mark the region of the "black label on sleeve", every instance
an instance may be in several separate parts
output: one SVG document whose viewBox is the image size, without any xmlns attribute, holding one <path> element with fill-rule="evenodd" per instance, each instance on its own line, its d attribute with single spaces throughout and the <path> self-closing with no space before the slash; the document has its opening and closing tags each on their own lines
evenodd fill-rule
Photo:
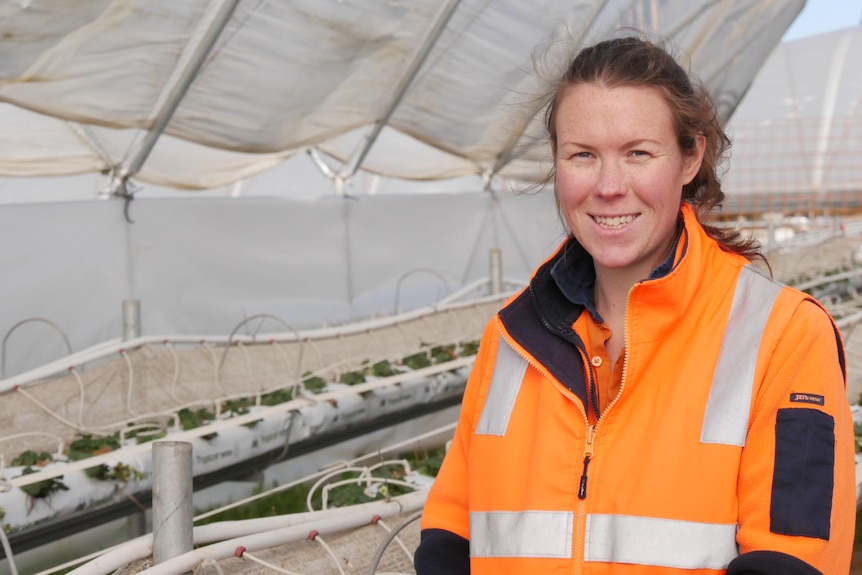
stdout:
<svg viewBox="0 0 862 575">
<path fill-rule="evenodd" d="M 805 393 L 792 393 L 790 397 L 790 402 L 814 404 L 823 406 L 825 404 L 825 400 L 824 396 L 820 395 Z"/>
</svg>

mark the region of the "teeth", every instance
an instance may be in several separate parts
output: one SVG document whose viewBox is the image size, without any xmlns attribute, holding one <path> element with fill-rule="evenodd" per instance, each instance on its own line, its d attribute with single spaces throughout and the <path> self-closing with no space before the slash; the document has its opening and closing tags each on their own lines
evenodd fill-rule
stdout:
<svg viewBox="0 0 862 575">
<path fill-rule="evenodd" d="M 632 222 L 636 216 L 632 215 L 628 215 L 626 216 L 605 217 L 595 216 L 594 219 L 597 223 L 603 227 L 614 229 L 622 227 Z"/>
</svg>

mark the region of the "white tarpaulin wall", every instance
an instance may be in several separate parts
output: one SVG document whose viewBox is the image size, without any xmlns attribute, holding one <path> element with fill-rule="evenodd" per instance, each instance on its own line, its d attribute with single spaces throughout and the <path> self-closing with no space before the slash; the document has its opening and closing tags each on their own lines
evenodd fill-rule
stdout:
<svg viewBox="0 0 862 575">
<path fill-rule="evenodd" d="M 627 26 L 660 34 L 691 55 L 691 67 L 710 88 L 725 118 L 735 108 L 759 67 L 803 6 L 804 0 L 330 0 L 76 0 L 73 8 L 65 0 L 3 0 L 0 4 L 0 103 L 0 176 L 65 175 L 99 171 L 161 185 L 193 189 L 224 185 L 270 168 L 292 155 L 313 148 L 325 153 L 333 168 L 348 177 L 356 166 L 381 175 L 415 179 L 432 179 L 477 174 L 534 180 L 544 176 L 548 164 L 536 163 L 547 155 L 540 113 L 548 80 L 556 77 L 578 46 L 612 35 Z"/>
<path fill-rule="evenodd" d="M 146 199 L 133 201 L 128 212 L 134 223 L 126 223 L 121 201 L 71 202 L 4 206 L 0 211 L 0 265 L 5 279 L 0 283 L 0 328 L 4 333 L 21 320 L 39 317 L 54 323 L 67 336 L 74 352 L 122 336 L 122 301 L 132 298 L 140 301 L 142 335 L 228 335 L 240 322 L 256 314 L 271 314 L 300 329 L 356 319 L 434 303 L 472 281 L 488 277 L 491 248 L 502 249 L 503 277 L 526 282 L 532 269 L 564 238 L 550 193 L 495 199 L 485 193 L 446 195 L 365 197 L 358 200 L 330 197 L 310 204 L 276 199 Z M 62 336 L 43 322 L 34 320 L 16 329 L 6 341 L 6 377 L 67 355 Z M 238 333 L 283 331 L 284 326 L 276 321 L 251 322 Z"/>
</svg>

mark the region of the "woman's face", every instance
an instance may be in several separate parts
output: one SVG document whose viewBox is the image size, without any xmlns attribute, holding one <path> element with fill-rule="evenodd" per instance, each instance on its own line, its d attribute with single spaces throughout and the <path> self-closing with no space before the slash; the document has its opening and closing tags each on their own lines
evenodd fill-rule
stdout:
<svg viewBox="0 0 862 575">
<path fill-rule="evenodd" d="M 705 140 L 699 135 L 693 154 L 683 155 L 679 147 L 670 108 L 658 88 L 622 86 L 609 88 L 596 83 L 568 86 L 559 101 L 556 116 L 557 143 L 555 148 L 556 187 L 560 209 L 573 234 L 594 259 L 597 271 L 604 269 L 631 273 L 641 280 L 666 258 L 674 240 L 683 186 L 691 181 L 700 169 Z"/>
</svg>

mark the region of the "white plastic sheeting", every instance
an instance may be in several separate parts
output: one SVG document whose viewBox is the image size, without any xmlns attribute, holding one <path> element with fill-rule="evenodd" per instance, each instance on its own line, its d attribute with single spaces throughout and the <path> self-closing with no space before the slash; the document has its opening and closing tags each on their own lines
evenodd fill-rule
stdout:
<svg viewBox="0 0 862 575">
<path fill-rule="evenodd" d="M 730 122 L 729 132 L 733 140 L 733 156 L 725 187 L 729 194 L 737 194 L 862 191 L 862 77 L 857 55 L 862 53 L 862 25 L 778 45 L 766 62 Z"/>
<path fill-rule="evenodd" d="M 77 0 L 72 8 L 64 0 L 3 0 L 0 9 L 0 176 L 68 175 L 89 172 L 112 173 L 116 192 L 128 175 L 159 185 L 193 189 L 225 185 L 268 169 L 292 155 L 314 148 L 344 178 L 356 167 L 387 176 L 422 180 L 478 174 L 528 180 L 542 179 L 547 172 L 547 153 L 540 114 L 548 86 L 577 48 L 630 27 L 662 35 L 691 55 L 691 67 L 709 86 L 725 118 L 735 108 L 755 74 L 803 5 L 805 0 L 376 0 Z"/>
<path fill-rule="evenodd" d="M 236 3 L 225 0 L 80 0 L 73 8 L 58 0 L 0 0 L 0 176 L 62 176 L 44 184 L 81 198 L 67 174 L 100 172 L 178 187 L 205 188 L 240 180 L 298 153 L 313 149 L 345 177 L 361 158 L 362 169 L 390 176 L 437 179 L 466 173 L 543 179 L 547 147 L 539 119 L 546 83 L 579 46 L 603 38 L 627 25 L 663 35 L 691 55 L 691 67 L 708 84 L 725 116 L 733 110 L 761 64 L 805 2 L 801 0 L 535 0 L 387 0 L 248 0 Z M 488 250 L 502 248 L 504 276 L 523 279 L 563 238 L 549 193 L 512 197 L 502 181 L 489 193 L 329 198 L 310 203 L 268 198 L 183 198 L 4 206 L 0 211 L 0 265 L 5 272 L 0 291 L 0 327 L 9 339 L 4 345 L 7 377 L 65 355 L 63 340 L 43 323 L 30 323 L 8 333 L 19 321 L 39 317 L 57 324 L 77 351 L 121 335 L 121 301 L 140 299 L 142 334 L 227 334 L 246 317 L 267 312 L 301 328 L 341 322 L 430 303 L 488 273 Z M 286 174 L 283 195 L 303 185 Z"/>
<path fill-rule="evenodd" d="M 73 352 L 122 336 L 122 300 L 140 300 L 142 335 L 227 335 L 246 318 L 259 314 L 271 314 L 300 329 L 406 310 L 436 302 L 472 282 L 489 276 L 489 252 L 493 247 L 502 250 L 503 277 L 526 281 L 533 268 L 552 252 L 564 236 L 551 194 L 519 195 L 464 194 L 402 196 L 368 196 L 357 199 L 329 197 L 311 203 L 269 198 L 195 198 L 138 199 L 130 203 L 126 222 L 121 201 L 62 202 L 3 206 L 0 210 L 0 269 L 5 269 L 0 287 L 0 337 L 4 337 L 5 373 L 7 377 L 67 355 L 62 336 L 43 322 L 29 322 L 8 333 L 15 324 L 32 317 L 52 321 L 69 338 Z M 240 333 L 283 329 L 276 321 L 247 324 Z"/>
</svg>

